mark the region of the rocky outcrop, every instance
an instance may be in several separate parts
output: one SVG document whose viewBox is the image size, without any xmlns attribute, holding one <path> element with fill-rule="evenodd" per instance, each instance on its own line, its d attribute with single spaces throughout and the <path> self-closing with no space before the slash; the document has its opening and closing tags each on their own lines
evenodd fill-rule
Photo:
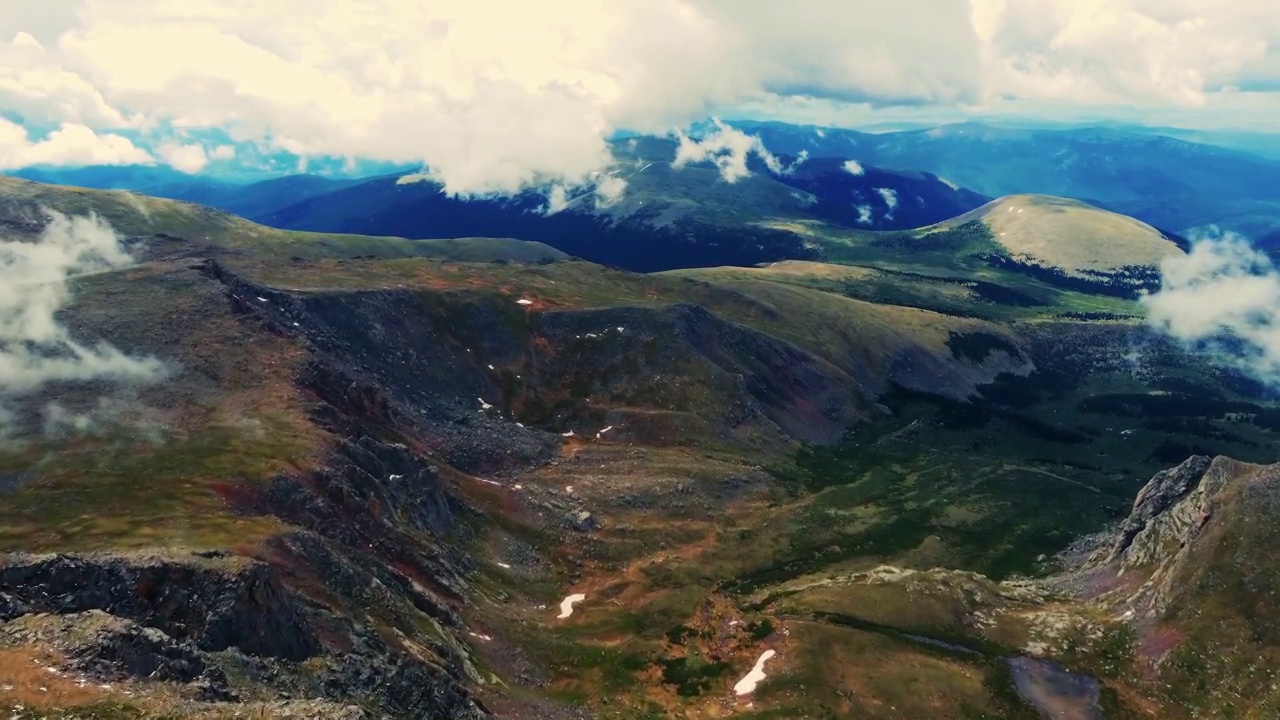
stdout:
<svg viewBox="0 0 1280 720">
<path fill-rule="evenodd" d="M 196 701 L 226 701 L 275 691 L 281 700 L 297 695 L 337 703 L 379 708 L 379 717 L 480 718 L 484 714 L 466 688 L 479 677 L 453 632 L 461 623 L 448 606 L 412 580 L 382 563 L 359 562 L 343 549 L 312 534 L 299 533 L 272 540 L 267 547 L 276 564 L 218 555 L 86 555 L 8 556 L 0 570 L 0 587 L 10 599 L 8 621 L 0 625 L 0 639 L 57 647 L 67 658 L 69 669 L 105 680 L 132 679 L 179 684 Z M 384 624 L 408 640 L 401 645 L 390 644 L 374 624 Z M 423 633 L 426 624 L 433 624 L 434 633 Z"/>
<path fill-rule="evenodd" d="M 1213 462 L 1211 458 L 1204 456 L 1193 456 L 1179 466 L 1159 472 L 1138 493 L 1131 512 L 1123 522 L 1113 543 L 1105 557 L 1106 562 L 1120 562 L 1126 566 L 1143 566 L 1159 560 L 1163 550 L 1179 547 L 1188 540 L 1188 533 L 1204 519 L 1206 492 L 1200 485 Z"/>
<path fill-rule="evenodd" d="M 1158 620 L 1179 609 L 1194 614 L 1200 611 L 1192 606 L 1204 600 L 1196 593 L 1215 592 L 1199 585 L 1204 577 L 1226 569 L 1221 563 L 1240 563 L 1245 549 L 1259 543 L 1263 528 L 1272 526 L 1280 509 L 1280 466 L 1258 466 L 1223 457 L 1193 456 L 1178 466 L 1158 473 L 1139 491 L 1130 514 L 1113 529 L 1081 540 L 1063 556 L 1068 571 L 1050 581 L 1056 588 L 1097 600 L 1118 614 L 1135 621 Z M 1224 547 L 1235 546 L 1229 559 L 1219 557 Z"/>
<path fill-rule="evenodd" d="M 455 531 L 455 512 L 462 511 L 446 496 L 436 469 L 404 446 L 363 437 L 339 443 L 325 467 L 309 475 L 279 475 L 264 487 L 244 486 L 231 493 L 233 504 L 245 513 L 274 515 L 295 526 L 304 528 L 348 548 L 357 549 L 390 564 L 409 569 L 461 598 L 461 575 L 470 570 L 474 562 L 453 543 L 427 542 L 425 538 L 443 539 Z"/>
<path fill-rule="evenodd" d="M 204 651 L 217 651 L 235 648 L 249 655 L 300 661 L 321 652 L 319 640 L 305 621 L 296 595 L 283 586 L 268 565 L 239 558 L 175 554 L 114 555 L 110 554 L 61 555 L 11 554 L 0 560 L 0 592 L 10 597 L 10 607 L 19 607 L 25 612 L 64 614 L 99 610 L 161 631 L 176 639 L 189 641 Z"/>
</svg>

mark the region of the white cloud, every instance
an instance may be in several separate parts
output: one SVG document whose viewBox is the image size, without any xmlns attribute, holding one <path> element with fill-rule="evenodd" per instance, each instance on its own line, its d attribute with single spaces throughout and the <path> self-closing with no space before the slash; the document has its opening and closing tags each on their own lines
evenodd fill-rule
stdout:
<svg viewBox="0 0 1280 720">
<path fill-rule="evenodd" d="M 712 119 L 717 129 L 698 140 L 693 139 L 681 132 L 677 132 L 679 142 L 672 166 L 678 170 L 690 163 L 711 162 L 720 170 L 721 178 L 730 184 L 751 175 L 747 162 L 750 155 L 755 155 L 763 160 L 768 168 L 775 173 L 784 171 L 781 161 L 768 151 L 758 136 L 747 134 L 726 124 L 718 119 Z"/>
<path fill-rule="evenodd" d="M 595 187 L 596 205 L 597 209 L 606 208 L 618 202 L 624 196 L 627 185 L 627 181 L 616 175 L 605 175 L 599 179 Z"/>
<path fill-rule="evenodd" d="M 36 165 L 113 165 L 146 164 L 155 162 L 150 154 L 134 145 L 128 138 L 115 134 L 99 134 L 84 125 L 66 123 L 43 139 L 33 141 L 24 127 L 0 117 L 0 171 Z"/>
<path fill-rule="evenodd" d="M 236 148 L 232 145 L 224 144 L 215 147 L 209 155 L 210 159 L 224 161 L 231 160 L 236 157 Z"/>
<path fill-rule="evenodd" d="M 53 218 L 37 242 L 0 241 L 0 400 L 29 394 L 50 382 L 101 380 L 133 382 L 152 381 L 162 376 L 165 368 L 155 359 L 129 357 L 108 343 L 87 345 L 71 337 L 69 330 L 58 322 L 57 314 L 71 299 L 70 279 L 78 275 L 127 267 L 134 259 L 124 250 L 116 233 L 105 223 L 95 216 L 70 218 L 54 211 L 45 211 Z M 12 413 L 0 413 L 0 424 L 6 415 L 12 421 Z"/>
<path fill-rule="evenodd" d="M 913 3 L 811 1 L 745 4 L 735 0 L 571 0 L 522 4 L 499 0 L 273 0 L 153 0 L 145 3 L 114 0 L 6 0 L 0 4 L 0 105 L 36 123 L 77 123 L 100 133 L 120 128 L 223 129 L 237 140 L 307 155 L 351 156 L 390 162 L 425 162 L 451 193 L 506 192 L 556 181 L 575 187 L 611 161 L 604 138 L 616 128 L 665 133 L 718 110 L 750 103 L 838 101 L 860 107 L 979 108 L 1015 101 L 1196 106 L 1217 86 L 1280 80 L 1275 48 L 1280 44 L 1280 17 L 1269 0 L 923 0 Z"/>
<path fill-rule="evenodd" d="M 1175 0 L 973 0 L 973 23 L 983 51 L 984 75 L 993 95 L 1090 103 L 1201 105 L 1207 90 L 1229 83 L 1280 49 L 1280 15 L 1269 0 Z"/>
<path fill-rule="evenodd" d="M 425 170 L 423 171 L 404 175 L 397 178 L 396 185 L 402 185 L 423 182 L 428 182 L 432 180 L 431 174 Z"/>
<path fill-rule="evenodd" d="M 1161 264 L 1162 279 L 1160 290 L 1143 298 L 1150 323 L 1159 330 L 1187 344 L 1207 344 L 1223 351 L 1223 356 L 1237 362 L 1260 379 L 1273 384 L 1280 384 L 1280 272 L 1265 255 L 1239 235 L 1210 231 L 1195 235 L 1190 254 L 1171 257 Z"/>
<path fill-rule="evenodd" d="M 552 187 L 548 194 L 548 203 L 543 213 L 549 216 L 560 212 L 566 209 L 570 201 L 567 190 L 563 185 L 557 184 Z"/>
<path fill-rule="evenodd" d="M 872 223 L 873 219 L 872 215 L 873 209 L 871 206 L 863 204 L 857 207 L 859 215 L 856 221 L 860 224 L 864 224 L 868 225 Z"/>
<path fill-rule="evenodd" d="M 888 209 L 887 214 L 890 218 L 898 205 L 898 197 L 895 190 L 888 188 L 876 188 L 875 191 L 881 196 Z"/>
<path fill-rule="evenodd" d="M 199 144 L 189 144 L 185 145 L 174 142 L 162 143 L 155 152 L 164 163 L 183 173 L 192 174 L 198 173 L 207 166 L 209 159 L 204 148 Z"/>
<path fill-rule="evenodd" d="M 860 176 L 864 175 L 865 171 L 862 165 L 855 160 L 849 159 L 843 165 L 844 170 L 855 176 Z"/>
</svg>

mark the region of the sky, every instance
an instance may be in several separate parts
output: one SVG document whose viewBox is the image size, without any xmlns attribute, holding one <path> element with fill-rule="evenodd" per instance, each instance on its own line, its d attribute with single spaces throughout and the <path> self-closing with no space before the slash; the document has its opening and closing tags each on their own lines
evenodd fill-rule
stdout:
<svg viewBox="0 0 1280 720">
<path fill-rule="evenodd" d="M 421 164 L 454 195 L 511 192 L 533 185 L 582 183 L 610 162 L 606 138 L 616 130 L 667 133 L 713 115 L 763 117 L 838 126 L 911 121 L 946 122 L 973 117 L 1052 119 L 1101 118 L 1186 127 L 1280 130 L 1280 7 L 1270 0 L 789 0 L 549 0 L 535 3 L 490 0 L 6 0 L 0 3 L 0 171 L 36 165 L 159 164 L 187 174 L 250 167 L 283 153 L 308 159 Z"/>
</svg>

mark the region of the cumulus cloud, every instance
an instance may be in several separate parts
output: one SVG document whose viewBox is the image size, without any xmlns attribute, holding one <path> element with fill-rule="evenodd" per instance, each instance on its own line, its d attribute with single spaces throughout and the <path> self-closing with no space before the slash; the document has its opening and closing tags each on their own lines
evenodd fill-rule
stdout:
<svg viewBox="0 0 1280 720">
<path fill-rule="evenodd" d="M 711 162 L 718 168 L 722 179 L 731 184 L 751 175 L 747 165 L 749 156 L 754 155 L 760 158 L 772 172 L 779 173 L 785 171 L 782 162 L 767 150 L 758 136 L 748 135 L 716 118 L 712 120 L 716 129 L 697 140 L 677 131 L 679 143 L 672 166 L 678 170 L 690 163 Z"/>
<path fill-rule="evenodd" d="M 1280 386 L 1280 272 L 1268 257 L 1239 235 L 1211 230 L 1197 233 L 1190 254 L 1169 257 L 1161 265 L 1162 280 L 1159 290 L 1144 297 L 1142 301 L 1147 310 L 1149 323 L 1162 332 L 1185 343 L 1213 348 L 1263 381 Z"/>
<path fill-rule="evenodd" d="M 1215 0 L 1082 0 L 973 0 L 973 26 L 982 49 L 985 83 L 999 96 L 1088 103 L 1201 105 L 1207 93 L 1231 83 L 1269 57 L 1275 59 L 1280 48 L 1280 20 L 1270 0 L 1236 0 L 1226 3 Z"/>
<path fill-rule="evenodd" d="M 68 329 L 59 322 L 56 314 L 71 301 L 70 280 L 76 276 L 126 267 L 134 262 L 113 230 L 96 216 L 70 218 L 54 211 L 45 211 L 53 218 L 37 242 L 0 240 L 0 401 L 30 394 L 51 382 L 96 380 L 135 383 L 160 379 L 166 368 L 155 358 L 132 358 L 108 343 L 85 344 L 73 338 Z M 0 413 L 0 429 L 14 418 L 10 413 Z"/>
<path fill-rule="evenodd" d="M 625 193 L 627 182 L 622 178 L 615 175 L 603 175 L 595 185 L 595 203 L 598 210 L 611 206 L 621 200 Z"/>
<path fill-rule="evenodd" d="M 155 152 L 164 163 L 183 173 L 192 174 L 198 173 L 208 165 L 209 159 L 204 148 L 199 144 L 182 144 L 174 142 L 162 143 Z"/>
<path fill-rule="evenodd" d="M 96 132 L 221 129 L 236 141 L 306 156 L 357 157 L 379 162 L 424 163 L 450 194 L 507 192 L 559 182 L 575 188 L 611 162 L 606 137 L 619 128 L 663 134 L 722 109 L 757 102 L 835 101 L 869 107 L 982 105 L 1011 101 L 1110 102 L 1194 106 L 1220 86 L 1275 81 L 1280 30 L 1271 0 L 922 0 L 912 3 L 837 2 L 743 3 L 738 0 L 563 0 L 552 3 L 512 3 L 505 0 L 272 0 L 155 0 L 147 3 L 110 0 L 6 0 L 0 4 L 0 105 L 41 126 L 73 123 Z"/>
<path fill-rule="evenodd" d="M 99 134 L 84 125 L 66 123 L 43 139 L 33 141 L 24 127 L 0 116 L 0 170 L 9 170 L 36 165 L 114 165 L 147 164 L 155 162 L 150 154 L 134 145 L 128 138 L 114 134 Z"/>
<path fill-rule="evenodd" d="M 859 224 L 870 225 L 873 221 L 873 209 L 870 205 L 859 205 L 857 208 L 859 214 L 856 220 Z"/>
<path fill-rule="evenodd" d="M 236 156 L 236 148 L 232 145 L 225 144 L 215 147 L 208 157 L 214 160 L 233 160 Z"/>
<path fill-rule="evenodd" d="M 846 161 L 843 165 L 844 170 L 850 174 L 856 176 L 861 176 L 865 174 L 865 170 L 861 164 L 855 160 L 851 159 Z"/>
</svg>

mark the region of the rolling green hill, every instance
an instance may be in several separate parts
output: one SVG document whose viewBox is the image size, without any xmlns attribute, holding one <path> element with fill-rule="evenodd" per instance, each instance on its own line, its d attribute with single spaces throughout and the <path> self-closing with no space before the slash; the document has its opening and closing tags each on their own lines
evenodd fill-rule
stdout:
<svg viewBox="0 0 1280 720">
<path fill-rule="evenodd" d="M 1224 717 L 1267 708 L 1242 654 L 1172 692 L 1215 647 L 1196 618 L 1226 618 L 1266 656 L 1276 645 L 1236 608 L 1264 608 L 1276 585 L 1261 568 L 1269 505 L 1232 499 L 1266 497 L 1271 484 L 1232 464 L 1222 476 L 1247 478 L 1212 508 L 1209 530 L 1186 551 L 1215 567 L 1162 557 L 1181 607 L 1155 630 L 1068 581 L 1094 566 L 1054 558 L 1083 538 L 1129 520 L 1146 479 L 1197 454 L 1270 461 L 1280 409 L 1268 390 L 1151 332 L 1135 303 L 1104 283 L 989 260 L 1011 257 L 982 218 L 906 233 L 851 232 L 818 223 L 797 228 L 818 259 L 641 274 L 583 261 L 529 242 L 482 239 L 427 241 L 278 231 L 193 204 L 6 180 L 0 182 L 0 230 L 6 243 L 41 243 L 46 208 L 107 218 L 137 262 L 71 279 L 57 321 L 76 342 L 162 363 L 166 373 L 139 380 L 64 379 L 0 395 L 7 416 L 0 460 L 0 668 L 0 709 L 34 718 L 347 717 L 535 718 L 612 717 L 835 717 L 1032 718 L 1055 701 L 1036 690 L 1068 679 L 1085 689 L 1061 707 L 1115 718 Z M 1135 227 L 1083 207 L 1035 199 L 1036 231 L 1052 232 L 1061 213 L 1082 229 Z M 1166 676 L 1144 670 L 1153 642 L 1175 648 Z M 750 695 L 733 689 L 769 649 L 765 678 Z M 1186 507 L 1167 516 L 1174 529 L 1200 516 Z M 1088 262 L 1130 264 L 1119 251 Z M 1137 233 L 1132 258 L 1155 242 Z M 1244 570 L 1220 559 L 1239 548 Z"/>
</svg>

